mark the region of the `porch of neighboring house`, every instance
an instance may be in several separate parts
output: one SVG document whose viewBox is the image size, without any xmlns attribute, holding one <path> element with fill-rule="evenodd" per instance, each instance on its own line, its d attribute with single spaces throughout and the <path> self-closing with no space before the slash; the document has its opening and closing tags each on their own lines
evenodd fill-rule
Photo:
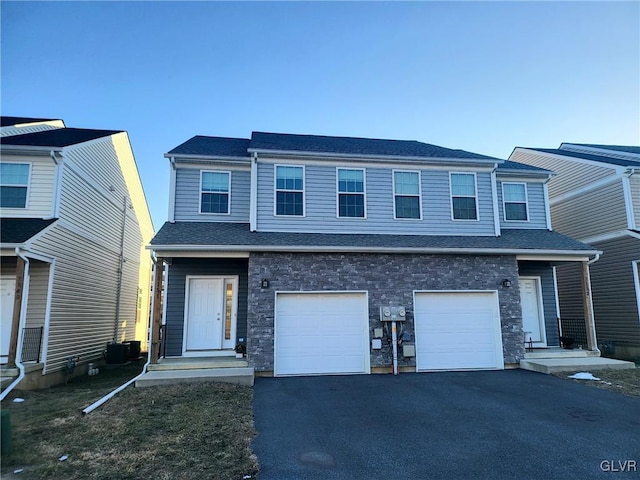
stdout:
<svg viewBox="0 0 640 480">
<path fill-rule="evenodd" d="M 564 318 L 559 306 L 557 281 L 554 268 L 560 263 L 522 261 L 519 262 L 525 355 L 520 362 L 520 368 L 547 374 L 568 371 L 636 368 L 634 363 L 601 357 L 597 342 L 591 296 L 591 285 L 588 261 L 581 262 L 581 283 L 582 297 L 574 300 L 582 304 L 583 318 L 569 317 Z"/>
<path fill-rule="evenodd" d="M 2 256 L 0 281 L 1 309 L 0 384 L 3 390 L 20 374 L 15 360 L 19 359 L 25 370 L 25 377 L 20 384 L 20 388 L 33 388 L 31 380 L 41 375 L 44 366 L 43 359 L 44 333 L 50 299 L 49 287 L 52 270 L 51 264 L 45 261 L 29 258 L 28 265 L 22 258 L 15 256 Z"/>
<path fill-rule="evenodd" d="M 153 307 L 151 330 L 151 362 L 145 374 L 135 382 L 135 387 L 145 387 L 162 384 L 213 381 L 249 385 L 254 384 L 254 369 L 250 367 L 245 357 L 236 358 L 235 345 L 241 337 L 243 344 L 246 333 L 246 300 L 238 300 L 246 296 L 246 278 L 247 270 L 246 259 L 194 259 L 165 257 L 157 259 L 154 268 Z M 189 308 L 205 308 L 213 303 L 223 306 L 219 316 L 211 311 L 220 323 L 220 332 L 211 332 L 207 330 L 196 330 L 190 335 L 188 329 L 192 320 L 197 327 L 198 318 L 190 315 Z M 220 344 L 213 347 L 205 345 L 208 340 Z M 172 304 L 167 315 L 168 295 Z"/>
</svg>

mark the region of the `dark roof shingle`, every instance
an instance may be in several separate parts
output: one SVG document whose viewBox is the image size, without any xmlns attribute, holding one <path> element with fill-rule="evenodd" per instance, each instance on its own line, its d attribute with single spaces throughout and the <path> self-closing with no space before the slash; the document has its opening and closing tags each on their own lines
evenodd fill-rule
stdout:
<svg viewBox="0 0 640 480">
<path fill-rule="evenodd" d="M 22 117 L 10 116 L 0 116 L 0 126 L 2 127 L 13 126 L 18 124 L 31 123 L 52 121 L 61 119 L 45 118 Z"/>
<path fill-rule="evenodd" d="M 525 148 L 529 150 L 569 157 L 582 159 L 605 163 L 620 166 L 629 167 L 640 166 L 640 161 L 620 158 L 616 158 L 603 155 L 598 155 L 589 153 L 577 152 L 571 150 L 561 149 L 533 148 L 525 147 L 516 147 L 519 148 Z"/>
<path fill-rule="evenodd" d="M 262 232 L 250 232 L 248 224 L 240 223 L 194 222 L 166 222 L 151 242 L 152 246 L 209 246 L 236 247 L 240 250 L 260 251 L 261 248 L 286 247 L 309 247 L 342 249 L 346 252 L 356 249 L 472 249 L 508 249 L 574 251 L 594 253 L 597 249 L 555 232 L 546 230 L 504 230 L 500 237 L 488 236 L 395 235 L 391 234 L 338 234 L 316 233 Z"/>
<path fill-rule="evenodd" d="M 121 130 L 104 130 L 73 128 L 59 128 L 37 132 L 4 137 L 0 139 L 0 145 L 19 146 L 31 146 L 60 148 L 108 136 L 122 132 Z"/>
<path fill-rule="evenodd" d="M 214 156 L 237 157 L 248 157 L 249 139 L 220 137 L 199 136 L 195 136 L 168 152 L 167 155 L 195 155 Z"/>
<path fill-rule="evenodd" d="M 0 243 L 7 244 L 22 244 L 41 231 L 56 221 L 58 219 L 48 219 L 48 220 L 29 218 L 0 218 Z"/>
<path fill-rule="evenodd" d="M 640 154 L 640 146 L 630 146 L 614 145 L 592 144 L 583 144 L 577 143 L 565 142 L 565 143 L 573 145 L 589 147 L 608 150 L 636 154 Z"/>
</svg>

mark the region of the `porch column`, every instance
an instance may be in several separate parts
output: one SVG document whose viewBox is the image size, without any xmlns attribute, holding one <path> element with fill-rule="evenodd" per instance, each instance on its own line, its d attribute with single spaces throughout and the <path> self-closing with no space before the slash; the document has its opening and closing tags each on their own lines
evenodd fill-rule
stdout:
<svg viewBox="0 0 640 480">
<path fill-rule="evenodd" d="M 16 358 L 17 346 L 19 331 L 23 293 L 24 278 L 25 272 L 25 262 L 21 257 L 17 257 L 15 288 L 15 293 L 12 318 L 12 323 L 8 356 L 8 367 L 12 368 L 16 366 L 15 362 Z"/>
<path fill-rule="evenodd" d="M 158 257 L 156 261 L 155 268 L 154 285 L 153 289 L 154 295 L 154 306 L 152 322 L 151 341 L 151 364 L 158 364 L 160 341 L 160 328 L 162 320 L 163 272 L 164 258 Z"/>
<path fill-rule="evenodd" d="M 582 281 L 583 303 L 588 350 L 593 351 L 598 351 L 597 344 L 592 298 L 589 265 L 587 261 L 583 261 L 582 264 Z"/>
</svg>

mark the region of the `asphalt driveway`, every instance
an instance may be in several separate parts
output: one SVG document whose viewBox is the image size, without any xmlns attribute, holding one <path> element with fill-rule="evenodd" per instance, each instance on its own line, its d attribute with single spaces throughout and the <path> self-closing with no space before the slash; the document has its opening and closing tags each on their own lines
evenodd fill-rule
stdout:
<svg viewBox="0 0 640 480">
<path fill-rule="evenodd" d="M 256 379 L 254 395 L 255 426 L 258 434 L 252 445 L 261 466 L 260 480 L 311 479 L 541 479 L 640 478 L 640 399 L 585 386 L 550 376 L 519 370 L 490 372 L 457 372 L 390 375 L 335 376 Z"/>
</svg>

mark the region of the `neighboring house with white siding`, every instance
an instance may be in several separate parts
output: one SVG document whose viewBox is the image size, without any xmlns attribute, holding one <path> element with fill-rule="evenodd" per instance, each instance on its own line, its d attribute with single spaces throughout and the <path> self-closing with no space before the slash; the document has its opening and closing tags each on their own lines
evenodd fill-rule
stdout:
<svg viewBox="0 0 640 480">
<path fill-rule="evenodd" d="M 605 351 L 621 358 L 640 358 L 640 146 L 621 146 L 562 143 L 558 149 L 516 147 L 510 156 L 511 160 L 551 170 L 557 173 L 548 183 L 552 222 L 556 230 L 593 246 L 604 253 L 590 267 L 593 295 L 593 305 L 598 339 Z M 560 310 L 565 332 L 582 322 L 580 275 L 571 265 L 557 268 Z"/>
<path fill-rule="evenodd" d="M 154 311 L 152 362 L 158 357 L 204 357 L 232 355 L 236 345 L 246 343 L 248 365 L 264 376 L 389 372 L 393 361 L 391 318 L 397 318 L 402 346 L 398 362 L 405 371 L 497 369 L 518 365 L 529 353 L 544 357 L 561 355 L 553 266 L 569 262 L 584 267 L 599 251 L 551 230 L 547 187 L 552 171 L 468 152 L 412 141 L 253 132 L 250 139 L 195 136 L 167 153 L 171 168 L 169 218 L 149 246 L 157 255 L 156 271 L 166 270 L 162 306 Z M 584 355 L 598 356 L 592 322 L 584 321 L 591 336 L 584 345 Z M 161 279 L 157 279 L 156 305 L 160 305 Z"/>
<path fill-rule="evenodd" d="M 28 374 L 20 388 L 42 387 L 65 380 L 68 359 L 79 359 L 78 365 L 101 359 L 107 343 L 140 340 L 144 349 L 147 338 L 152 261 L 145 247 L 154 232 L 146 200 L 127 133 L 123 131 L 69 128 L 46 119 L 5 117 L 1 128 L 14 133 L 0 138 L 0 229 L 2 305 L 2 323 L 0 360 L 5 367 L 12 367 L 17 355 L 27 367 Z M 21 125 L 28 125 L 31 133 L 22 133 Z"/>
</svg>

